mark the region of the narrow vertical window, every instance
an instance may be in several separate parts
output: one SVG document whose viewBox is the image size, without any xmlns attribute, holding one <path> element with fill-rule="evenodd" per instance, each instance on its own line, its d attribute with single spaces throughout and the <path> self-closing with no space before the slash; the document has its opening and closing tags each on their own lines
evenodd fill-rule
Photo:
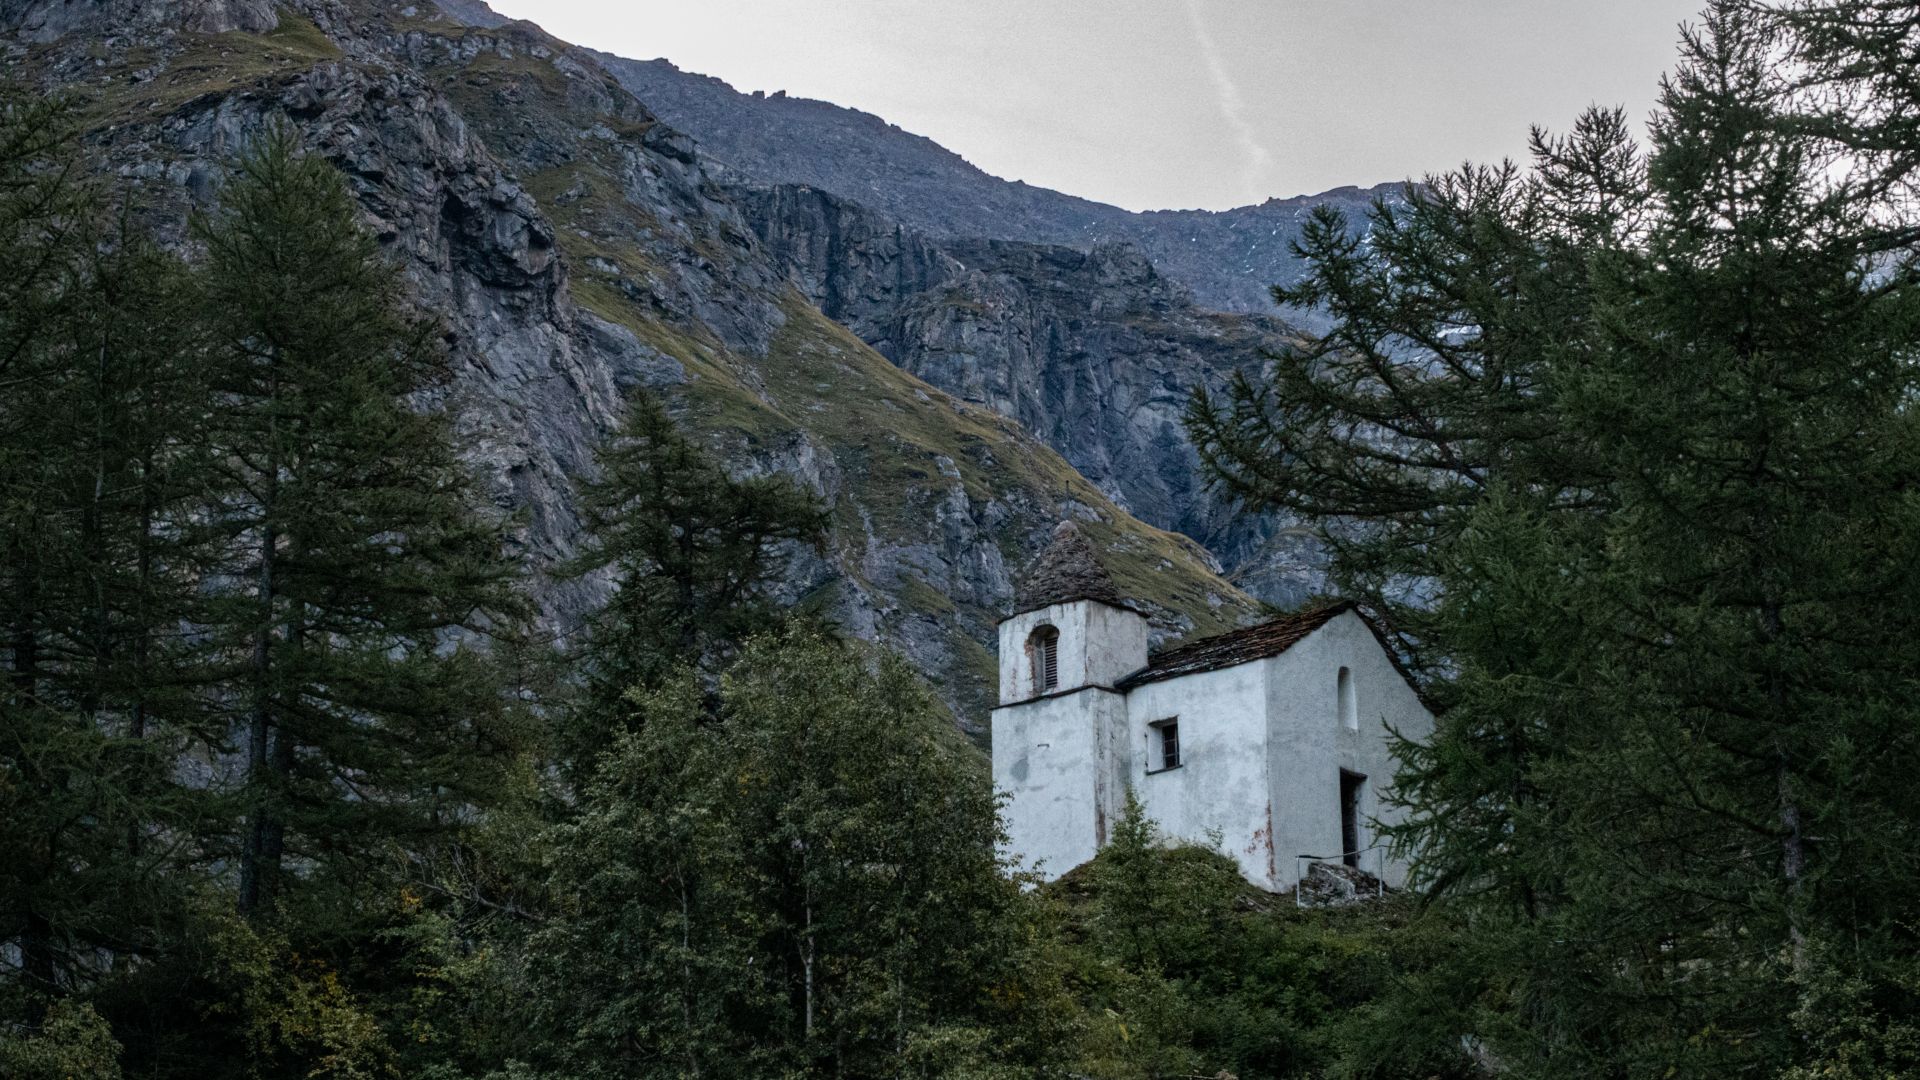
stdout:
<svg viewBox="0 0 1920 1080">
<path fill-rule="evenodd" d="M 1034 631 L 1030 638 L 1030 654 L 1033 667 L 1035 694 L 1045 693 L 1059 686 L 1058 663 L 1058 632 L 1053 626 L 1041 626 Z"/>
<path fill-rule="evenodd" d="M 1349 730 L 1358 731 L 1358 713 L 1352 676 L 1350 669 L 1344 666 L 1339 668 L 1337 678 L 1337 705 L 1340 722 Z"/>
</svg>

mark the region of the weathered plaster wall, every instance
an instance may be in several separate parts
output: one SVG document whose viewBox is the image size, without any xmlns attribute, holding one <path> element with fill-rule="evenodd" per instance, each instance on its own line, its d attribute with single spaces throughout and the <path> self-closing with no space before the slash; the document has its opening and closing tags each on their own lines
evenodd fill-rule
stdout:
<svg viewBox="0 0 1920 1080">
<path fill-rule="evenodd" d="M 1235 859 L 1247 879 L 1271 890 L 1280 887 L 1272 852 L 1268 776 L 1265 660 L 1139 686 L 1128 694 L 1129 741 L 1132 749 L 1129 777 L 1145 811 L 1171 836 L 1207 845 L 1217 832 L 1221 849 Z M 1148 771 L 1159 760 L 1151 724 L 1177 716 L 1182 765 L 1168 770 Z"/>
<path fill-rule="evenodd" d="M 1037 870 L 1050 880 L 1091 859 L 1106 839 L 1108 829 L 1122 808 L 1128 767 L 1125 696 L 1102 687 L 1087 688 L 998 708 L 992 714 L 992 770 L 996 789 L 1008 797 L 1003 809 L 1008 835 L 1003 851 L 1023 870 Z"/>
<path fill-rule="evenodd" d="M 1360 803 L 1360 848 L 1372 848 L 1378 841 L 1374 820 L 1393 821 L 1402 816 L 1383 799 L 1397 768 L 1387 728 L 1422 741 L 1432 734 L 1433 718 L 1391 662 L 1361 617 L 1351 612 L 1338 616 L 1280 656 L 1262 662 L 1267 682 L 1269 728 L 1268 761 L 1274 811 L 1274 843 L 1281 887 L 1290 887 L 1298 873 L 1296 855 L 1320 855 L 1334 862 L 1342 851 L 1340 773 L 1342 769 L 1367 777 Z M 1385 859 L 1383 849 L 1363 852 L 1359 868 L 1383 875 L 1389 885 L 1403 885 L 1407 870 L 1404 861 Z M 1350 668 L 1359 730 L 1349 730 L 1339 714 L 1338 673 L 1342 665 Z"/>
<path fill-rule="evenodd" d="M 1096 685 L 1113 685 L 1147 665 L 1149 627 L 1146 619 L 1134 612 L 1100 603 L 1085 603 L 1089 645 L 1086 663 L 1087 682 Z"/>
<path fill-rule="evenodd" d="M 1001 706 L 991 719 L 995 789 L 1006 793 L 1007 852 L 1052 879 L 1093 857 L 1122 809 L 1128 787 L 1170 837 L 1220 847 L 1253 883 L 1278 892 L 1292 887 L 1306 854 L 1337 862 L 1342 850 L 1341 770 L 1367 777 L 1360 797 L 1360 849 L 1376 845 L 1375 819 L 1396 820 L 1384 797 L 1397 768 L 1387 728 L 1416 739 L 1430 738 L 1434 721 L 1361 618 L 1350 612 L 1336 617 L 1278 657 L 1141 685 L 1122 695 L 1107 688 L 1145 664 L 1146 622 L 1128 611 L 1084 600 L 1017 616 L 1001 624 Z M 1060 689 L 1035 698 L 1026 638 L 1043 622 L 1060 630 Z M 1148 771 L 1158 759 L 1151 724 L 1178 718 L 1182 765 L 1170 770 Z M 1360 868 L 1403 885 L 1408 867 L 1377 849 L 1363 852 Z M 1350 669 L 1356 725 L 1350 728 L 1342 717 L 1338 686 L 1341 667 Z"/>
<path fill-rule="evenodd" d="M 999 700 L 1002 705 L 1032 698 L 1038 693 L 1027 639 L 1040 625 L 1052 625 L 1059 633 L 1057 694 L 1083 686 L 1110 686 L 1147 664 L 1148 628 L 1146 620 L 1134 612 L 1093 601 L 1075 601 L 1019 614 L 1002 622 L 999 627 Z"/>
</svg>

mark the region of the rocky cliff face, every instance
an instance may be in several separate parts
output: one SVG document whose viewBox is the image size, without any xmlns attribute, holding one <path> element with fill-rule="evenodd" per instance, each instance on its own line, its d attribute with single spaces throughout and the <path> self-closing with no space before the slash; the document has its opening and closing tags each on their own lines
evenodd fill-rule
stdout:
<svg viewBox="0 0 1920 1080">
<path fill-rule="evenodd" d="M 855 201 L 935 237 L 1005 239 L 1086 248 L 1120 240 L 1138 247 L 1166 276 L 1191 288 L 1202 305 L 1224 311 L 1276 313 L 1268 287 L 1297 280 L 1303 268 L 1289 248 L 1307 214 L 1320 204 L 1340 208 L 1358 225 L 1374 197 L 1394 198 L 1401 184 L 1343 188 L 1222 211 L 1169 210 L 1140 213 L 989 175 L 938 144 L 859 110 L 783 94 L 741 94 L 719 79 L 680 70 L 667 60 L 640 61 L 596 53 L 609 71 L 671 124 L 696 138 L 707 152 L 745 178 L 763 183 L 807 185 Z M 1323 325 L 1314 312 L 1288 311 L 1287 318 L 1310 329 Z M 477 10 L 481 0 L 454 0 Z"/>
<path fill-rule="evenodd" d="M 1119 505 L 1151 524 L 1198 539 L 1261 599 L 1291 607 L 1320 589 L 1324 581 L 1316 549 L 1294 523 L 1240 514 L 1203 487 L 1200 463 L 1181 422 L 1194 387 L 1219 391 L 1234 371 L 1255 368 L 1294 333 L 1272 317 L 1218 313 L 1199 307 L 1188 289 L 1164 277 L 1138 248 L 1126 242 L 1098 243 L 1090 249 L 982 239 L 936 239 L 818 188 L 780 185 L 739 188 L 738 198 L 764 249 L 783 260 L 813 304 L 903 368 L 956 397 L 1012 418 L 1047 442 Z"/>
<path fill-rule="evenodd" d="M 310 147 L 344 169 L 381 241 L 406 265 L 422 305 L 444 319 L 461 375 L 437 404 L 457 412 L 464 449 L 502 508 L 523 512 L 518 541 L 535 573 L 573 550 L 578 528 L 568 491 L 634 385 L 654 388 L 740 470 L 783 470 L 808 482 L 830 505 L 836 530 L 825 554 L 797 562 L 787 586 L 794 601 L 834 613 L 853 633 L 904 649 L 972 720 L 992 681 L 991 627 L 1011 597 L 1011 577 L 1063 514 L 1081 519 L 1125 589 L 1150 607 L 1162 635 L 1230 626 L 1252 609 L 1248 597 L 1219 577 L 1198 543 L 1145 525 L 1000 409 L 955 398 L 892 362 L 821 312 L 810 281 L 772 241 L 763 209 L 731 188 L 687 137 L 662 122 L 590 57 L 523 24 L 470 27 L 430 6 L 366 0 L 300 0 L 272 9 L 255 0 L 0 0 L 10 67 L 75 97 L 106 165 L 141 193 L 156 231 L 180 244 L 187 209 L 212 198 L 229 155 L 276 117 L 294 123 Z M 962 257 L 901 234 L 901 280 L 990 287 Z M 541 577 L 536 588 L 545 617 L 564 633 L 600 596 L 605 584 L 558 585 Z M 964 341 L 964 331 L 931 308 L 914 320 L 903 302 L 900 333 L 919 341 Z"/>
</svg>

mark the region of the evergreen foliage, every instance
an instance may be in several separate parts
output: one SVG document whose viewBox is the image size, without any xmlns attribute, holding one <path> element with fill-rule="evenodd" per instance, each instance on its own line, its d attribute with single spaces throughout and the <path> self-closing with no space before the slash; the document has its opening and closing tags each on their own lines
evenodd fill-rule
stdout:
<svg viewBox="0 0 1920 1080">
<path fill-rule="evenodd" d="M 214 344 L 209 435 L 219 477 L 207 526 L 221 546 L 223 590 L 210 606 L 205 626 L 223 651 L 222 705 L 245 732 L 244 826 L 237 849 L 240 910 L 263 914 L 287 890 L 286 861 L 303 863 L 302 887 L 350 883 L 385 838 L 404 843 L 446 831 L 498 787 L 514 762 L 518 734 L 472 638 L 509 628 L 519 605 L 497 527 L 478 516 L 472 482 L 451 452 L 445 415 L 419 412 L 409 399 L 442 383 L 447 367 L 433 326 L 408 315 L 402 280 L 358 223 L 356 205 L 337 169 L 298 152 L 291 129 L 280 126 L 243 159 L 216 215 L 199 223 Z"/>
<path fill-rule="evenodd" d="M 153 246 L 102 180 L 62 103 L 0 89 L 0 1039 L 0 1075 L 527 1080 L 617 1076 L 1056 1077 L 1884 1077 L 1920 1073 L 1920 812 L 1917 696 L 1920 308 L 1912 6 L 1859 0 L 1717 0 L 1688 34 L 1644 146 L 1619 111 L 1591 110 L 1564 137 L 1535 133 L 1532 166 L 1466 167 L 1377 210 L 1364 239 L 1323 214 L 1301 240 L 1314 273 L 1280 300 L 1330 309 L 1335 329 L 1193 407 L 1191 425 L 1213 478 L 1246 501 L 1326 520 L 1340 588 L 1381 614 L 1445 711 L 1435 740 L 1403 747 L 1401 848 L 1416 857 L 1420 895 L 1318 911 L 1252 889 L 1219 852 L 1171 843 L 1133 802 L 1096 860 L 1047 886 L 1009 875 L 986 769 L 912 671 L 780 608 L 783 557 L 824 535 L 821 507 L 786 479 L 733 476 L 643 394 L 579 491 L 592 546 L 563 571 L 613 588 L 572 656 L 529 639 L 498 517 L 482 507 L 437 409 L 448 362 L 335 170 L 277 127 L 244 154 L 186 257 Z"/>
<path fill-rule="evenodd" d="M 524 742 L 490 658 L 465 641 L 511 628 L 519 608 L 495 525 L 477 516 L 441 420 L 411 406 L 440 365 L 427 330 L 408 321 L 400 282 L 362 231 L 340 175 L 275 134 L 250 158 L 202 235 L 209 256 L 194 268 L 155 248 L 86 180 L 87 165 L 62 105 L 9 94 L 0 114 L 7 393 L 0 395 L 0 538 L 6 691 L 0 698 L 0 938 L 16 961 L 0 989 L 8 1072 L 117 1075 L 119 1055 L 138 1074 L 371 1075 L 390 1069 L 402 1006 L 377 1017 L 369 1002 L 408 991 L 409 978 L 379 970 L 378 940 L 435 915 L 391 900 L 437 867 L 482 805 L 500 806 Z M 237 719 L 266 716 L 268 775 L 231 772 Z M 231 841 L 263 824 L 278 826 L 295 869 L 275 876 L 269 849 Z M 298 906 L 262 887 L 297 882 Z M 236 923 L 236 905 L 272 928 Z"/>
<path fill-rule="evenodd" d="M 1440 927 L 1434 919 L 1416 920 L 1404 896 L 1343 910 L 1299 910 L 1291 896 L 1274 897 L 1246 884 L 1230 858 L 1214 848 L 1173 844 L 1129 796 L 1127 811 L 1096 860 L 1063 881 L 1079 938 L 1071 954 L 1087 1018 L 1069 1072 L 1106 1077 L 1234 1076 L 1251 1077 L 1347 1075 L 1446 1077 L 1473 1075 L 1454 1029 L 1399 1016 L 1396 1042 L 1376 1041 L 1363 1021 L 1396 984 L 1424 975 Z"/>
<path fill-rule="evenodd" d="M 745 637 L 767 626 L 775 613 L 767 588 L 780 576 L 789 545 L 822 542 L 827 522 L 811 493 L 780 476 L 734 477 L 676 425 L 661 401 L 642 390 L 632 395 L 624 425 L 597 453 L 598 476 L 578 482 L 579 503 L 592 546 L 564 569 L 569 576 L 608 571 L 618 590 L 593 620 L 584 652 L 594 709 L 611 714 L 630 687 L 655 687 L 689 662 L 710 678 L 722 668 Z M 590 753 L 604 748 L 612 734 L 603 732 Z"/>
<path fill-rule="evenodd" d="M 1617 113 L 1590 112 L 1568 138 L 1535 135 L 1533 171 L 1466 169 L 1375 215 L 1372 244 L 1349 242 L 1330 219 L 1307 234 L 1315 275 L 1288 299 L 1328 301 L 1341 323 L 1325 343 L 1279 360 L 1271 384 L 1240 383 L 1225 402 L 1197 401 L 1191 422 L 1221 480 L 1250 501 L 1330 514 L 1341 576 L 1393 618 L 1451 706 L 1430 746 L 1407 746 L 1401 793 L 1416 813 L 1398 833 L 1436 899 L 1472 917 L 1449 963 L 1474 995 L 1452 1022 L 1486 1044 L 1506 1075 L 1720 1076 L 1818 1072 L 1826 1058 L 1911 1070 L 1911 1035 L 1892 1021 L 1914 1011 L 1912 927 L 1920 909 L 1913 855 L 1914 686 L 1915 502 L 1914 356 L 1920 284 L 1900 237 L 1911 210 L 1887 183 L 1896 166 L 1846 149 L 1870 140 L 1837 122 L 1820 78 L 1801 82 L 1794 55 L 1841 65 L 1850 31 L 1889 18 L 1884 5 L 1828 5 L 1796 11 L 1828 36 L 1791 37 L 1797 23 L 1739 3 L 1716 3 L 1687 35 L 1643 150 Z M 1866 1022 L 1831 1050 L 1832 1019 L 1812 1002 L 1840 993 Z M 1868 94 L 1880 87 L 1857 66 L 1844 70 Z"/>
<path fill-rule="evenodd" d="M 896 658 L 870 669 L 857 653 L 809 628 L 794 627 L 750 641 L 721 683 L 718 714 L 711 716 L 693 671 L 632 697 L 638 723 L 620 736 L 586 788 L 579 816 L 556 830 L 548 844 L 560 918 L 533 936 L 534 983 L 555 1028 L 569 1033 L 563 1075 L 893 1075 L 904 1047 L 929 1029 L 973 1017 L 1004 956 L 1003 922 L 1018 893 L 994 853 L 995 807 L 974 760 L 931 695 Z"/>
<path fill-rule="evenodd" d="M 609 600 L 590 618 L 575 652 L 583 678 L 566 694 L 555 751 L 571 777 L 581 785 L 636 722 L 633 694 L 661 688 L 689 670 L 710 692 L 747 637 L 767 630 L 786 617 L 770 595 L 792 545 L 823 543 L 827 519 L 810 492 L 781 476 L 735 477 L 675 423 L 662 401 L 641 389 L 630 396 L 627 418 L 596 452 L 597 476 L 576 481 L 576 491 L 588 537 L 583 551 L 559 569 L 563 579 L 604 575 L 615 588 Z"/>
<path fill-rule="evenodd" d="M 20 980 L 0 988 L 0 1009 L 33 1011 L 33 1001 L 90 988 L 113 973 L 103 951 L 131 964 L 164 948 L 190 887 L 181 840 L 193 835 L 208 812 L 207 799 L 176 779 L 181 758 L 212 745 L 202 714 L 187 701 L 191 662 L 179 628 L 194 606 L 195 552 L 180 536 L 199 465 L 186 438 L 200 405 L 199 350 L 191 322 L 181 327 L 173 309 L 193 294 L 183 268 L 130 233 L 111 228 L 102 199 L 82 182 L 74 134 L 59 103 L 30 103 L 10 94 L 0 108 L 0 182 L 7 225 L 4 285 L 10 304 L 0 318 L 9 353 L 0 408 L 0 609 L 8 681 L 0 698 L 0 937 L 18 948 Z M 70 1010 L 47 1015 L 50 1026 L 80 1031 Z"/>
</svg>

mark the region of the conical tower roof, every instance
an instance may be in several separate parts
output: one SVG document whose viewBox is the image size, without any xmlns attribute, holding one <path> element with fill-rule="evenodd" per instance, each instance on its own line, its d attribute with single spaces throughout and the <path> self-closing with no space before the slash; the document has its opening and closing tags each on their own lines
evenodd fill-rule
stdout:
<svg viewBox="0 0 1920 1080">
<path fill-rule="evenodd" d="M 1062 521 L 1054 530 L 1052 543 L 1028 567 L 1016 585 L 1014 614 L 1036 610 L 1057 604 L 1081 600 L 1092 600 L 1123 608 L 1132 608 L 1102 564 L 1094 546 L 1072 521 Z"/>
</svg>

